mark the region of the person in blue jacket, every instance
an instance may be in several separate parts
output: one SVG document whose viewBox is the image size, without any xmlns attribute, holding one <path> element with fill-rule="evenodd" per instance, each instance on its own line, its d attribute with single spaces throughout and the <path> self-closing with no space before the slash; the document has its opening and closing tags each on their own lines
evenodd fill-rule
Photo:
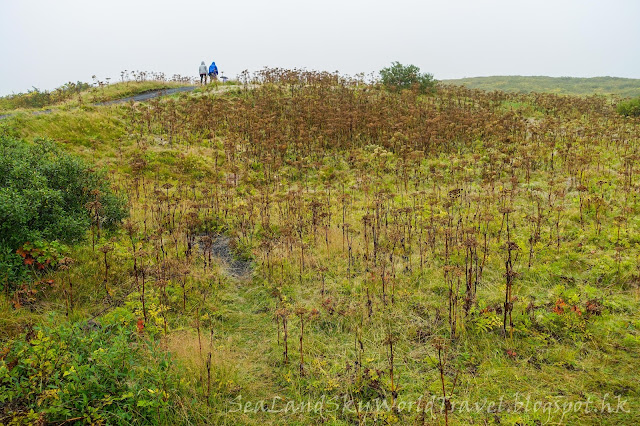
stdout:
<svg viewBox="0 0 640 426">
<path fill-rule="evenodd" d="M 218 69 L 215 63 L 213 61 L 209 67 L 209 73 L 210 81 L 214 81 L 215 79 L 217 82 L 218 70 Z"/>
</svg>

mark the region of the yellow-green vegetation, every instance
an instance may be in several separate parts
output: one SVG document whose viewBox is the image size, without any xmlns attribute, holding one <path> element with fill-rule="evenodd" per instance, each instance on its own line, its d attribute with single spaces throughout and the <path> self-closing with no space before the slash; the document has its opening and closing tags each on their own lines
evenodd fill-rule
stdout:
<svg viewBox="0 0 640 426">
<path fill-rule="evenodd" d="M 150 102 L 8 118 L 0 128 L 0 134 L 12 139 L 53 138 L 67 151 L 105 168 L 113 192 L 128 200 L 129 216 L 116 231 L 88 229 L 85 242 L 70 244 L 59 267 L 36 270 L 11 293 L 5 283 L 0 301 L 0 418 L 6 423 L 85 421 L 98 423 L 147 424 L 637 424 L 640 420 L 639 378 L 640 320 L 640 209 L 639 188 L 640 120 L 620 115 L 604 98 L 478 91 L 458 86 L 440 86 L 435 93 L 395 92 L 325 73 L 266 70 L 256 76 L 257 87 L 238 86 L 238 91 L 189 94 Z"/>
<path fill-rule="evenodd" d="M 493 76 L 491 77 L 477 77 L 445 80 L 441 81 L 446 84 L 463 85 L 470 88 L 491 91 L 495 90 L 522 93 L 529 93 L 533 92 L 583 96 L 584 95 L 617 95 L 623 97 L 633 97 L 640 96 L 640 79 L 636 79 L 612 77 L 598 77 L 588 78 L 566 77 L 524 76 Z"/>
</svg>

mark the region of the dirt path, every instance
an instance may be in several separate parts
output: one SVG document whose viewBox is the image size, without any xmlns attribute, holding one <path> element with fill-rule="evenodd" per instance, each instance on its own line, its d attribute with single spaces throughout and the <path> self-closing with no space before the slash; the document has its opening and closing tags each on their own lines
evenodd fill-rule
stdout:
<svg viewBox="0 0 640 426">
<path fill-rule="evenodd" d="M 128 102 L 131 101 L 145 101 L 154 98 L 162 96 L 168 96 L 176 93 L 187 92 L 192 91 L 199 86 L 185 86 L 183 87 L 166 89 L 154 90 L 142 93 L 132 96 L 109 101 L 97 103 L 92 104 L 95 106 L 100 106 L 109 105 Z"/>
</svg>

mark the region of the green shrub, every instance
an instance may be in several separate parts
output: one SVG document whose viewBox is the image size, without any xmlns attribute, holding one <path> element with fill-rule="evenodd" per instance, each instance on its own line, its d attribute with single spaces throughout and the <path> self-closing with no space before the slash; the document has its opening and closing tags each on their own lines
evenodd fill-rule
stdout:
<svg viewBox="0 0 640 426">
<path fill-rule="evenodd" d="M 380 72 L 383 84 L 388 90 L 397 91 L 405 89 L 415 89 L 422 93 L 432 92 L 435 88 L 436 82 L 432 74 L 426 73 L 420 73 L 420 69 L 414 65 L 405 66 L 397 62 L 393 62 L 391 67 L 383 68 Z"/>
<path fill-rule="evenodd" d="M 180 382 L 166 353 L 157 349 L 153 341 L 137 331 L 134 318 L 118 318 L 100 325 L 96 323 L 84 323 L 40 326 L 8 343 L 0 352 L 0 423 L 31 424 L 58 424 L 73 419 L 89 424 L 146 424 L 171 423 L 171 398 L 178 390 Z"/>
<path fill-rule="evenodd" d="M 640 97 L 618 103 L 617 108 L 617 112 L 622 115 L 627 116 L 631 116 L 636 117 L 640 116 Z"/>
<path fill-rule="evenodd" d="M 83 239 L 96 216 L 101 227 L 108 229 L 114 229 L 127 213 L 124 200 L 113 193 L 103 173 L 93 172 L 87 164 L 77 158 L 65 153 L 50 141 L 40 140 L 33 144 L 29 144 L 22 141 L 0 136 L 0 266 L 10 269 L 20 258 L 15 251 L 28 242 L 51 241 L 60 240 L 67 243 L 73 243 Z M 8 273 L 10 282 L 16 279 L 18 273 L 13 269 Z M 94 211 L 91 216 L 88 206 L 97 200 L 93 205 Z M 6 278 L 0 275 L 0 286 Z"/>
</svg>

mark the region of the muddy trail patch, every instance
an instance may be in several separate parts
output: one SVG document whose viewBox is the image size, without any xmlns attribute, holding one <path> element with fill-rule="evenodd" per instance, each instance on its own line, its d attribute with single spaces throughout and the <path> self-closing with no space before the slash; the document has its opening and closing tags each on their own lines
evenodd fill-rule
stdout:
<svg viewBox="0 0 640 426">
<path fill-rule="evenodd" d="M 110 105 L 120 103 L 125 103 L 130 101 L 139 102 L 145 101 L 154 98 L 164 96 L 168 96 L 177 93 L 187 92 L 192 91 L 198 87 L 196 86 L 184 86 L 186 87 L 171 88 L 165 89 L 153 90 L 141 93 L 136 95 L 118 99 L 92 104 L 98 106 Z"/>
<path fill-rule="evenodd" d="M 222 233 L 215 235 L 203 235 L 196 237 L 195 241 L 198 245 L 200 251 L 208 262 L 212 258 L 218 261 L 222 269 L 230 276 L 237 279 L 250 279 L 253 270 L 252 261 L 239 258 L 235 252 L 230 238 Z"/>
</svg>

